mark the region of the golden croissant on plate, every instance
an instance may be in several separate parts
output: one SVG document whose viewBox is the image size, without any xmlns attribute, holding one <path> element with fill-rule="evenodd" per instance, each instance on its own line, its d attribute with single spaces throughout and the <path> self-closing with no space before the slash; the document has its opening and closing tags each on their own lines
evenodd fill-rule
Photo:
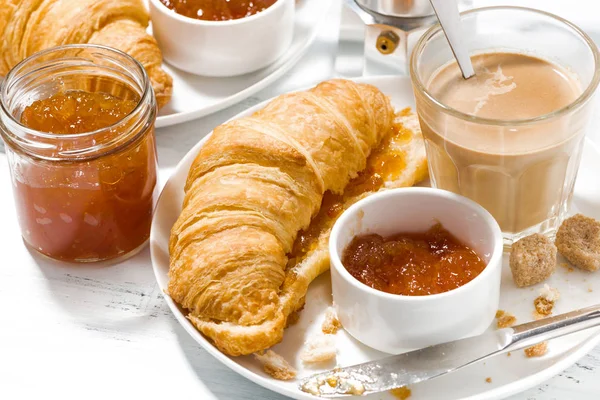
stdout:
<svg viewBox="0 0 600 400">
<path fill-rule="evenodd" d="M 222 351 L 230 355 L 245 355 L 265 349 L 281 341 L 284 329 L 292 317 L 303 306 L 308 284 L 328 267 L 328 258 L 323 248 L 330 226 L 325 224 L 314 246 L 300 255 L 293 250 L 299 231 L 307 229 L 320 209 L 324 194 L 341 196 L 349 181 L 366 168 L 369 155 L 393 128 L 395 115 L 388 98 L 373 86 L 342 80 L 330 80 L 308 91 L 279 96 L 261 110 L 248 117 L 232 121 L 216 128 L 198 154 L 189 171 L 182 211 L 171 232 L 170 247 L 169 295 L 188 311 L 190 321 Z M 423 144 L 418 149 L 419 163 L 404 181 L 410 186 L 425 176 Z"/>
<path fill-rule="evenodd" d="M 161 68 L 162 54 L 154 38 L 145 32 L 150 20 L 143 0 L 0 0 L 0 76 L 6 75 L 11 68 L 24 59 L 39 51 L 59 45 L 72 44 L 98 44 L 112 47 L 127 53 L 139 61 L 144 67 L 152 83 L 159 107 L 167 103 L 171 97 L 172 87 L 172 78 Z"/>
</svg>

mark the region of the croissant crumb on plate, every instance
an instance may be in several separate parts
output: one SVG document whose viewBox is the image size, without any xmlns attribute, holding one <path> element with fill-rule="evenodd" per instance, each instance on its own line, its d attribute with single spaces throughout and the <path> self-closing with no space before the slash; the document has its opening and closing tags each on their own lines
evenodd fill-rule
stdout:
<svg viewBox="0 0 600 400">
<path fill-rule="evenodd" d="M 515 316 L 511 314 L 501 310 L 497 310 L 499 311 L 496 313 L 497 323 L 497 328 L 500 329 L 511 327 L 516 324 L 517 320 Z"/>
<path fill-rule="evenodd" d="M 271 350 L 267 350 L 266 352 L 255 353 L 255 358 L 262 364 L 264 371 L 275 379 L 284 381 L 294 379 L 296 376 L 297 372 L 283 357 Z"/>
<path fill-rule="evenodd" d="M 538 357 L 542 357 L 543 356 L 547 353 L 548 349 L 548 342 L 546 341 L 534 345 L 524 349 L 525 356 L 528 358 Z"/>
<path fill-rule="evenodd" d="M 334 335 L 320 333 L 309 338 L 306 342 L 303 349 L 300 354 L 300 358 L 305 364 L 320 363 L 333 360 L 337 357 L 337 351 L 335 343 Z"/>
<path fill-rule="evenodd" d="M 143 0 L 0 0 L 0 76 L 6 75 L 11 68 L 24 59 L 39 51 L 60 45 L 73 44 L 99 44 L 115 48 L 129 54 L 143 65 L 151 81 L 160 108 L 170 100 L 172 91 L 172 78 L 161 68 L 162 54 L 154 38 L 146 32 L 149 22 L 149 16 Z"/>
<path fill-rule="evenodd" d="M 303 307 L 308 286 L 318 275 L 328 269 L 329 261 L 326 244 L 334 218 L 319 218 L 324 194 L 338 197 L 338 212 L 368 193 L 364 191 L 349 194 L 345 192 L 351 179 L 360 179 L 360 173 L 369 169 L 368 157 L 394 128 L 395 113 L 387 97 L 373 86 L 342 80 L 330 80 L 308 91 L 279 96 L 256 114 L 218 126 L 198 154 L 189 171 L 182 211 L 171 232 L 170 247 L 169 295 L 188 311 L 190 321 L 222 351 L 230 355 L 251 354 L 268 348 L 281 341 L 288 318 Z M 410 186 L 427 176 L 422 138 L 408 131 L 386 142 L 389 151 L 402 155 L 402 168 L 395 172 L 390 186 Z M 304 251 L 297 251 L 299 233 L 315 228 L 312 240 Z"/>
<path fill-rule="evenodd" d="M 332 335 L 336 334 L 341 327 L 341 323 L 337 317 L 334 307 L 327 307 L 325 314 L 325 318 L 322 324 L 321 330 L 325 334 L 332 334 Z"/>
</svg>

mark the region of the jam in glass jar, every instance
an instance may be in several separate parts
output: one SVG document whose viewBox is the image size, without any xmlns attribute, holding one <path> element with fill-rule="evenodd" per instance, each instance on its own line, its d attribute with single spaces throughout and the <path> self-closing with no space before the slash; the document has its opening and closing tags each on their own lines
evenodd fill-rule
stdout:
<svg viewBox="0 0 600 400">
<path fill-rule="evenodd" d="M 157 176 L 157 165 L 154 129 L 157 107 L 151 84 L 142 65 L 123 52 L 103 46 L 87 45 L 67 45 L 37 53 L 14 67 L 5 78 L 0 89 L 0 133 L 5 142 L 11 173 L 14 198 L 23 239 L 30 248 L 51 258 L 71 262 L 88 262 L 121 259 L 133 254 L 144 245 L 149 236 Z"/>
</svg>

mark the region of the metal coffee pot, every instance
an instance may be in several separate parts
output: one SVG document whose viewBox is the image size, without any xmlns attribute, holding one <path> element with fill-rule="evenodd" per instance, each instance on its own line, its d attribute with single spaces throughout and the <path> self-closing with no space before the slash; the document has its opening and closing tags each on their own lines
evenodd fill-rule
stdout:
<svg viewBox="0 0 600 400">
<path fill-rule="evenodd" d="M 402 74 L 408 76 L 410 52 L 419 38 L 429 27 L 438 21 L 429 0 L 344 0 L 346 6 L 356 13 L 366 26 L 364 42 L 364 58 L 363 75 Z M 472 0 L 459 0 L 459 9 L 462 11 L 472 6 Z"/>
</svg>

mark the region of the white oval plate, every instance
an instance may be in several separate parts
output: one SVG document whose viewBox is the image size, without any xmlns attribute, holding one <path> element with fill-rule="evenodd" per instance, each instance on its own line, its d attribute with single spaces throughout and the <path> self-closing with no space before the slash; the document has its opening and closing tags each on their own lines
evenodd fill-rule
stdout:
<svg viewBox="0 0 600 400">
<path fill-rule="evenodd" d="M 527 359 L 521 350 L 509 356 L 503 355 L 433 380 L 412 386 L 413 400 L 498 399 L 528 389 L 559 373 L 576 362 L 600 342 L 599 330 L 595 329 L 550 341 L 548 354 L 541 358 Z M 153 220 L 150 243 L 153 266 L 157 281 L 163 292 L 167 289 L 169 264 L 168 243 L 170 230 L 180 213 L 184 193 L 183 189 L 190 165 L 206 139 L 204 137 L 179 163 L 161 194 Z M 319 331 L 325 309 L 331 305 L 331 290 L 329 273 L 325 273 L 311 284 L 299 322 L 286 330 L 284 340 L 273 348 L 299 370 L 298 376 L 302 377 L 318 371 L 304 368 L 298 357 L 306 337 Z M 275 380 L 263 372 L 258 362 L 252 357 L 229 357 L 220 352 L 197 331 L 170 297 L 165 294 L 165 299 L 177 319 L 191 336 L 209 353 L 236 372 L 266 388 L 296 399 L 317 399 L 298 390 L 295 382 L 286 382 Z M 555 313 L 561 313 L 594 304 L 597 297 L 596 291 L 600 291 L 600 273 L 592 274 L 578 270 L 568 271 L 564 266 L 559 266 L 556 273 L 546 282 L 560 290 L 561 296 L 555 307 Z M 600 187 L 596 177 L 600 169 L 600 151 L 588 140 L 584 150 L 573 201 L 573 210 L 600 219 Z M 535 288 L 517 289 L 514 285 L 505 255 L 502 279 L 501 298 L 501 308 L 514 314 L 520 323 L 532 320 L 533 301 L 538 295 L 539 284 Z M 404 77 L 368 77 L 355 80 L 375 85 L 388 95 L 397 109 L 415 105 L 409 79 Z M 344 366 L 379 358 L 385 355 L 360 344 L 342 330 L 336 336 L 338 351 L 337 365 Z M 234 118 L 239 118 L 248 115 L 264 106 L 266 102 L 249 109 Z M 372 399 L 395 399 L 390 394 L 367 396 Z M 492 383 L 486 383 L 487 376 L 492 379 Z"/>
<path fill-rule="evenodd" d="M 287 52 L 273 64 L 256 72 L 234 77 L 221 78 L 197 76 L 177 69 L 166 63 L 162 66 L 173 78 L 173 96 L 168 104 L 161 109 L 156 121 L 156 127 L 163 127 L 185 122 L 205 116 L 233 105 L 247 98 L 271 84 L 294 66 L 306 51 L 315 38 L 321 23 L 332 5 L 332 0 L 301 0 L 296 2 L 294 34 L 292 42 Z"/>
</svg>

